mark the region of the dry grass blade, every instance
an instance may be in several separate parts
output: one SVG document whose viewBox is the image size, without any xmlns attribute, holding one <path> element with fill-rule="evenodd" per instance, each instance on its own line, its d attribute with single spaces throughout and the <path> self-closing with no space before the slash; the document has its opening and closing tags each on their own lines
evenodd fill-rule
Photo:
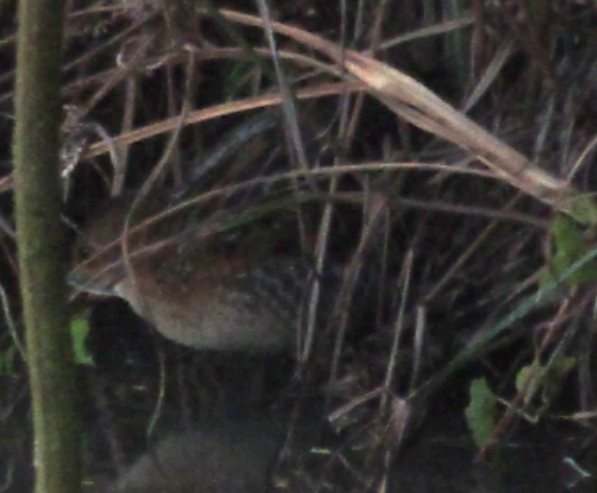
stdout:
<svg viewBox="0 0 597 493">
<path fill-rule="evenodd" d="M 578 193 L 564 180 L 559 179 L 530 162 L 525 156 L 502 141 L 461 113 L 413 78 L 393 68 L 366 55 L 350 50 L 344 50 L 333 43 L 306 31 L 280 23 L 272 23 L 273 30 L 326 54 L 351 74 L 368 85 L 370 93 L 399 115 L 418 127 L 456 144 L 474 155 L 500 177 L 512 185 L 580 221 L 595 224 L 597 220 L 597 207 L 585 200 L 579 202 Z M 257 17 L 222 9 L 222 14 L 231 21 L 253 26 L 261 26 L 261 20 Z"/>
</svg>

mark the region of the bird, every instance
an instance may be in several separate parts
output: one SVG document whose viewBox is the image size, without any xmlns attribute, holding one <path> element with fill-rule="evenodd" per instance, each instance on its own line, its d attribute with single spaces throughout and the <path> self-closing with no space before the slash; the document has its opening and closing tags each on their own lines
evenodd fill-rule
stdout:
<svg viewBox="0 0 597 493">
<path fill-rule="evenodd" d="M 95 294 L 117 296 L 128 302 L 132 309 L 168 339 L 196 349 L 272 353 L 294 350 L 297 343 L 297 330 L 306 294 L 317 276 L 313 264 L 303 255 L 274 252 L 263 240 L 273 233 L 245 235 L 242 241 L 230 241 L 230 235 L 218 235 L 205 239 L 198 238 L 194 213 L 183 213 L 151 225 L 147 220 L 168 208 L 168 198 L 158 194 L 132 212 L 126 244 L 129 250 L 124 254 L 122 238 L 125 224 L 135 198 L 131 194 L 110 200 L 89 220 L 76 249 L 76 264 L 69 277 L 70 282 L 79 290 Z"/>
</svg>

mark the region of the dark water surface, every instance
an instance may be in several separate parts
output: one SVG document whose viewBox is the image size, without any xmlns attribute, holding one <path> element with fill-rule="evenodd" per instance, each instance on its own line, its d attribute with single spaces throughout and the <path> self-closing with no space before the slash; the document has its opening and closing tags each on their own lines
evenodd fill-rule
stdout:
<svg viewBox="0 0 597 493">
<path fill-rule="evenodd" d="M 346 481 L 336 483 L 336 478 L 294 480 L 271 483 L 271 473 L 285 436 L 283 429 L 271 420 L 220 420 L 186 433 L 174 433 L 157 444 L 150 454 L 140 457 L 118 482 L 92 490 L 107 493 L 255 493 L 269 491 L 305 492 L 310 491 L 376 491 L 373 478 L 370 483 L 354 481 L 354 486 L 347 488 Z M 522 433 L 525 439 L 506 443 L 498 453 L 500 467 L 474 462 L 476 453 L 462 420 L 453 416 L 445 419 L 436 419 L 425 425 L 410 447 L 397 457 L 391 471 L 388 486 L 389 492 L 424 493 L 470 493 L 577 492 L 594 491 L 596 484 L 593 480 L 586 480 L 570 490 L 564 480 L 563 451 L 555 439 L 541 429 Z M 305 445 L 302 454 L 309 454 L 310 446 Z M 309 476 L 309 471 L 303 471 L 300 475 Z"/>
</svg>

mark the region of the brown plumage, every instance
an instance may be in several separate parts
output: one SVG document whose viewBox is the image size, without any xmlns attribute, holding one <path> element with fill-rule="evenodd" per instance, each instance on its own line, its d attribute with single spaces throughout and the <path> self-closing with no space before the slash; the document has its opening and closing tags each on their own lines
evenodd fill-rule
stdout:
<svg viewBox="0 0 597 493">
<path fill-rule="evenodd" d="M 79 246 L 78 258 L 86 257 L 71 272 L 71 282 L 84 291 L 117 296 L 127 301 L 134 311 L 150 322 L 163 336 L 188 346 L 205 349 L 259 351 L 268 352 L 289 350 L 294 347 L 304 295 L 308 288 L 312 272 L 308 262 L 300 256 L 273 254 L 253 236 L 231 247 L 221 236 L 202 240 L 190 233 L 188 213 L 169 218 L 151 226 L 143 227 L 144 221 L 163 209 L 159 202 L 141 208 L 133 217 L 127 238 L 128 257 L 123 256 L 121 235 L 132 200 L 126 198 L 115 200 L 103 207 L 99 215 L 92 219 Z M 92 251 L 89 256 L 82 254 L 83 246 Z"/>
</svg>

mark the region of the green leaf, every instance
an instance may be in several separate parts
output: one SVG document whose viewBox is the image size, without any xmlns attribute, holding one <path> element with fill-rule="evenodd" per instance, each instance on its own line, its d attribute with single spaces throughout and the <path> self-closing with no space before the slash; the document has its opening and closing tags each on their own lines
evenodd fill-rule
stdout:
<svg viewBox="0 0 597 493">
<path fill-rule="evenodd" d="M 470 387 L 470 402 L 468 406 L 465 410 L 465 415 L 468 427 L 471 432 L 474 441 L 478 448 L 482 449 L 491 444 L 494 429 L 496 424 L 497 400 L 495 396 L 492 392 L 485 378 L 473 380 Z"/>
<path fill-rule="evenodd" d="M 597 226 L 597 205 L 592 194 L 587 194 L 573 193 L 565 199 L 565 204 L 562 210 L 563 210 L 574 220 L 581 224 L 591 227 Z"/>
<path fill-rule="evenodd" d="M 532 403 L 534 397 L 541 391 L 541 401 L 543 405 L 535 410 L 538 414 L 549 407 L 557 395 L 567 374 L 576 366 L 576 358 L 569 356 L 562 355 L 556 357 L 547 365 L 541 365 L 534 363 L 524 367 L 516 374 L 515 384 L 518 391 L 525 391 L 524 400 L 525 408 L 529 407 Z"/>
<path fill-rule="evenodd" d="M 515 383 L 516 389 L 520 392 L 524 390 L 525 392 L 524 401 L 525 407 L 529 405 L 538 390 L 545 372 L 544 368 L 533 363 L 522 368 L 518 372 L 515 379 Z"/>
<path fill-rule="evenodd" d="M 553 256 L 551 265 L 544 267 L 542 278 L 543 283 L 552 281 L 554 276 L 559 280 L 563 273 L 590 251 L 590 248 L 576 223 L 567 217 L 559 214 L 554 220 L 552 226 L 552 231 L 555 251 Z M 585 264 L 584 268 L 578 270 L 570 275 L 565 279 L 561 279 L 574 288 L 585 282 L 597 280 L 597 261 L 593 260 Z"/>
<path fill-rule="evenodd" d="M 82 365 L 91 366 L 95 365 L 92 355 L 87 349 L 86 343 L 89 331 L 90 330 L 87 315 L 81 316 L 71 321 L 70 328 L 70 332 L 74 355 L 75 362 Z"/>
</svg>

